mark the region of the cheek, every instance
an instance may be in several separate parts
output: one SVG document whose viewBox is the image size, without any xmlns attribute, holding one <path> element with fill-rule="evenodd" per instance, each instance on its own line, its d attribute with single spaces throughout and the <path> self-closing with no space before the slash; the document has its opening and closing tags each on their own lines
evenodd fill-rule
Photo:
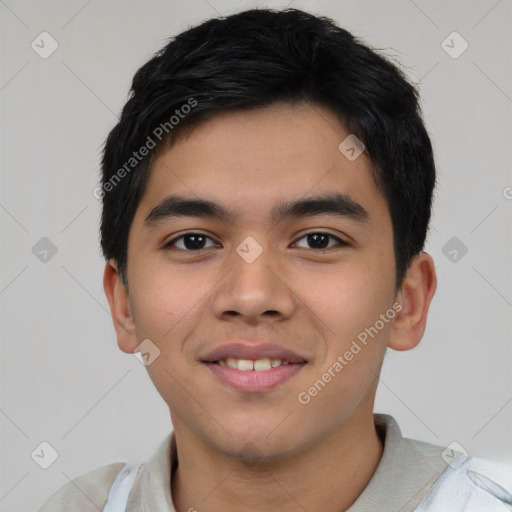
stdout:
<svg viewBox="0 0 512 512">
<path fill-rule="evenodd" d="M 188 324 L 199 311 L 203 302 L 208 300 L 208 292 L 211 287 L 204 275 L 195 270 L 169 265 L 159 265 L 138 273 L 132 289 L 134 313 L 137 320 L 136 327 L 139 336 L 155 340 L 156 345 L 161 345 L 170 338 L 175 338 L 176 334 L 184 324 Z"/>
<path fill-rule="evenodd" d="M 327 338 L 332 340 L 330 350 L 340 350 L 363 330 L 374 323 L 391 305 L 391 283 L 388 270 L 363 261 L 354 264 L 333 266 L 327 265 L 322 269 L 318 266 L 313 273 L 302 271 L 295 281 L 299 284 L 294 289 L 297 295 L 320 322 L 319 323 Z"/>
</svg>

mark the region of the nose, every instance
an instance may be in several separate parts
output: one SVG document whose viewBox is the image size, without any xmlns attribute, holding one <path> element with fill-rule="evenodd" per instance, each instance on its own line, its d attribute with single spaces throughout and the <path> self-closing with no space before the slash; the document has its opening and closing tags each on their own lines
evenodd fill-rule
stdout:
<svg viewBox="0 0 512 512">
<path fill-rule="evenodd" d="M 252 262 L 245 261 L 239 254 L 234 251 L 231 260 L 231 269 L 216 289 L 212 297 L 211 304 L 214 315 L 219 319 L 231 321 L 241 321 L 254 325 L 265 319 L 281 320 L 292 316 L 296 306 L 294 294 L 287 281 L 284 269 L 278 265 L 269 250 L 263 250 L 260 256 Z"/>
</svg>

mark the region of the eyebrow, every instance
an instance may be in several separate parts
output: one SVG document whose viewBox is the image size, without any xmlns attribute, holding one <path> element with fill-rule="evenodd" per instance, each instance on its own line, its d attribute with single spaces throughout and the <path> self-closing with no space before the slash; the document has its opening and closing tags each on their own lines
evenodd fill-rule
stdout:
<svg viewBox="0 0 512 512">
<path fill-rule="evenodd" d="M 330 215 L 350 219 L 362 223 L 369 222 L 369 215 L 366 209 L 348 195 L 336 193 L 277 203 L 271 210 L 270 217 L 271 221 L 278 223 L 290 218 L 297 218 L 320 215 Z M 149 228 L 155 227 L 172 218 L 185 217 L 193 217 L 217 219 L 229 223 L 233 223 L 236 217 L 235 212 L 223 205 L 207 199 L 192 199 L 174 195 L 167 197 L 151 210 L 145 220 L 144 225 Z"/>
</svg>

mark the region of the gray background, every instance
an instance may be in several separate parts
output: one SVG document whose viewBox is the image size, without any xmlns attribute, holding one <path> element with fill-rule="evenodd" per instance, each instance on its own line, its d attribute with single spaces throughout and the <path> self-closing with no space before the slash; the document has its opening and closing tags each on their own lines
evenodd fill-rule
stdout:
<svg viewBox="0 0 512 512">
<path fill-rule="evenodd" d="M 102 286 L 103 263 L 98 240 L 100 205 L 91 192 L 97 186 L 100 148 L 126 98 L 133 73 L 171 36 L 207 18 L 255 6 L 296 7 L 326 15 L 406 66 L 407 75 L 420 86 L 426 122 L 434 143 L 439 175 L 434 217 L 426 250 L 434 257 L 439 280 L 424 339 L 415 350 L 387 353 L 375 410 L 395 415 L 405 435 L 444 446 L 455 440 L 473 455 L 512 460 L 512 342 L 512 217 L 511 130 L 512 88 L 511 1 L 303 1 L 258 3 L 229 0 L 150 1 L 86 1 L 48 2 L 0 0 L 2 59 L 0 83 L 1 127 L 1 182 L 0 195 L 1 257 L 0 296 L 2 328 L 0 425 L 2 438 L 0 510 L 13 512 L 38 508 L 50 494 L 79 474 L 114 461 L 147 459 L 171 428 L 167 408 L 152 385 L 141 362 L 117 349 L 112 321 Z M 43 440 L 52 445 L 60 457 L 45 471 L 30 456 Z M 470 44 L 457 59 L 447 54 L 441 43 L 455 30 Z M 45 60 L 30 45 L 46 30 L 60 46 Z M 462 48 L 460 41 L 447 39 L 453 54 Z M 56 254 L 42 252 L 48 245 L 45 236 L 58 248 Z M 463 256 L 461 242 L 469 249 Z"/>
</svg>

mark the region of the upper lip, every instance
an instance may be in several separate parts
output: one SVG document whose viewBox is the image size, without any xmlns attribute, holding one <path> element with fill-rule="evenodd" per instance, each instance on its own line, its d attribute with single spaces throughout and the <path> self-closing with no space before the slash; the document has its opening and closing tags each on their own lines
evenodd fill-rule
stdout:
<svg viewBox="0 0 512 512">
<path fill-rule="evenodd" d="M 256 360 L 266 358 L 273 359 L 277 359 L 291 363 L 302 363 L 307 362 L 305 358 L 288 349 L 286 349 L 276 344 L 270 343 L 257 344 L 229 343 L 218 347 L 200 357 L 201 361 L 206 362 L 212 362 L 226 359 L 231 357 L 237 359 Z"/>
</svg>

